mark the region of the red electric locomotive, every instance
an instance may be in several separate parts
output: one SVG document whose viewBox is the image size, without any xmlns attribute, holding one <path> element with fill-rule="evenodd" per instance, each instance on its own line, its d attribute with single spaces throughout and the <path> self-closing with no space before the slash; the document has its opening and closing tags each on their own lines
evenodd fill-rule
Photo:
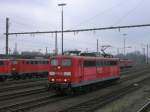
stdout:
<svg viewBox="0 0 150 112">
<path fill-rule="evenodd" d="M 120 74 L 119 59 L 115 58 L 94 57 L 86 56 L 55 56 L 57 57 L 52 57 L 50 61 L 51 65 L 51 68 L 49 72 L 48 79 L 50 84 L 49 85 L 49 89 L 54 90 L 57 92 L 60 92 L 68 90 L 73 90 L 76 88 L 90 85 L 99 83 L 104 81 L 111 80 L 115 80 L 120 78 Z"/>
</svg>

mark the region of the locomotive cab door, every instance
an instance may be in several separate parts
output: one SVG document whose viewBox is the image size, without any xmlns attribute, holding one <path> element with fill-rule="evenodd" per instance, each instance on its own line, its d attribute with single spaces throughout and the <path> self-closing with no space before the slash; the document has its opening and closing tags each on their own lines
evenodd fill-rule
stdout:
<svg viewBox="0 0 150 112">
<path fill-rule="evenodd" d="M 78 70 L 79 78 L 80 83 L 84 78 L 84 74 L 83 61 L 81 60 L 79 60 L 78 64 L 79 72 Z"/>
</svg>

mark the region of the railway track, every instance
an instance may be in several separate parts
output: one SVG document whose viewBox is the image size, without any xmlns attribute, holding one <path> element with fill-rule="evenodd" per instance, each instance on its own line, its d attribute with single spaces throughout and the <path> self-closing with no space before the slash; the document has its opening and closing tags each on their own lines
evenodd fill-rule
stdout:
<svg viewBox="0 0 150 112">
<path fill-rule="evenodd" d="M 37 87 L 31 87 L 27 89 L 23 89 L 19 90 L 9 91 L 0 93 L 0 101 L 8 100 L 9 99 L 13 99 L 19 97 L 21 97 L 33 94 L 37 94 L 43 92 L 47 91 L 46 90 L 45 87 L 41 86 Z"/>
<path fill-rule="evenodd" d="M 17 102 L 16 103 L 12 102 L 8 102 L 8 104 L 1 104 L 0 109 L 0 111 L 4 112 L 7 111 L 15 112 L 24 111 L 27 109 L 33 108 L 39 106 L 49 103 L 49 104 L 51 103 L 65 99 L 65 97 L 59 97 L 54 94 L 49 94 L 45 92 L 46 93 L 42 93 L 39 95 L 35 95 L 31 98 L 32 97 L 29 97 L 25 100 L 22 101 L 20 100 Z"/>
<path fill-rule="evenodd" d="M 40 86 L 38 89 L 38 87 L 27 89 L 27 88 L 21 91 L 15 93 L 15 92 L 12 94 L 4 94 L 0 96 L 0 100 L 3 101 L 3 103 L 2 101 L 3 107 L 0 103 L 0 111 L 4 111 L 5 112 L 5 110 L 10 110 L 8 111 L 14 112 L 19 111 L 26 110 L 38 107 L 42 105 L 46 105 L 51 103 L 54 102 L 55 102 L 69 98 L 67 97 L 59 97 L 54 94 L 52 95 L 51 93 L 47 92 L 45 88 L 42 85 L 40 89 Z M 145 67 L 145 71 L 139 73 L 138 76 L 139 74 L 143 74 L 145 73 L 150 72 L 150 70 L 148 71 Z M 15 100 L 18 103 L 14 103 Z M 20 100 L 23 98 L 25 100 Z M 127 77 L 127 76 L 128 75 L 124 76 Z M 11 100 L 11 101 L 9 100 L 10 98 Z M 134 76 L 133 74 L 132 77 Z M 136 72 L 138 72 L 137 70 Z M 134 74 L 136 74 L 135 72 Z"/>
<path fill-rule="evenodd" d="M 18 90 L 19 89 L 32 87 L 44 85 L 43 86 L 48 82 L 45 80 L 44 81 L 42 80 L 40 81 L 35 81 L 26 83 L 14 84 L 8 85 L 4 85 L 0 87 L 0 92 L 7 91 Z"/>
<path fill-rule="evenodd" d="M 143 70 L 144 69 L 145 69 L 149 68 L 149 64 L 148 67 L 146 64 L 145 66 L 141 66 L 135 67 L 121 71 L 121 75 L 131 74 L 132 73 Z"/>
<path fill-rule="evenodd" d="M 113 94 L 106 94 L 106 96 L 100 97 L 97 98 L 83 103 L 72 107 L 64 110 L 59 112 L 91 112 L 97 109 L 106 104 L 108 104 L 108 103 L 113 101 L 128 93 L 137 89 L 137 87 L 129 86 L 127 87 L 122 89 L 118 91 L 113 92 Z"/>
<path fill-rule="evenodd" d="M 30 78 L 32 79 L 28 79 L 22 80 L 24 79 L 14 80 L 9 80 L 4 82 L 0 82 L 0 87 L 3 86 L 9 85 L 16 84 L 28 83 L 33 82 L 42 81 L 43 80 L 44 81 L 48 79 L 46 78 Z"/>
<path fill-rule="evenodd" d="M 97 97 L 91 100 L 88 100 L 88 101 L 77 105 L 63 110 L 58 112 L 92 112 L 105 105 L 124 96 L 125 95 L 141 88 L 142 86 L 137 86 L 133 84 L 135 83 L 133 83 L 129 85 L 120 89 L 104 95 L 104 96 Z M 149 77 L 149 79 L 145 78 L 147 79 L 140 80 L 139 82 L 136 82 L 140 85 L 144 82 L 147 81 L 149 81 L 150 79 Z M 144 111 L 138 111 L 141 112 L 146 112 Z M 148 106 L 150 105 L 149 103 Z M 146 108 L 147 110 L 147 105 Z"/>
<path fill-rule="evenodd" d="M 142 74 L 146 74 L 150 72 L 150 71 L 147 67 L 146 69 L 144 69 L 141 71 L 131 72 L 130 74 L 126 75 L 122 75 L 121 78 L 123 80 L 119 80 L 122 82 L 126 80 L 129 80 L 130 78 L 134 79 L 135 78 L 141 74 L 144 75 Z M 142 76 L 141 75 L 141 77 L 142 77 Z"/>
<path fill-rule="evenodd" d="M 118 92 L 119 91 L 123 92 L 117 95 L 120 95 L 115 97 L 117 98 L 121 97 L 121 96 L 126 94 L 132 91 L 134 91 L 140 88 L 138 87 L 140 86 L 134 86 L 132 83 L 131 85 L 127 87 L 122 89 L 115 92 L 111 92 L 114 93 L 113 96 L 111 94 L 112 98 L 114 98 L 114 94 L 115 96 Z M 109 98 L 107 97 L 106 99 L 110 99 L 110 96 Z M 94 101 L 98 99 L 97 98 L 95 99 L 94 100 Z M 68 99 L 68 97 L 65 98 Z M 63 111 L 66 112 L 66 111 L 67 110 Z M 115 99 L 111 99 L 114 100 L 115 100 Z M 108 94 L 107 96 L 109 96 Z M 133 77 L 132 76 L 132 78 L 133 78 Z M 139 82 L 138 81 L 138 83 L 139 83 Z M 127 90 L 128 90 L 128 91 L 127 92 Z M 78 96 L 77 95 L 77 97 L 78 97 Z M 103 98 L 103 97 L 102 96 L 102 98 Z M 22 108 L 22 110 L 23 110 L 23 109 Z M 28 109 L 27 108 L 27 110 L 28 110 Z M 91 112 L 91 111 L 90 110 L 90 112 Z"/>
<path fill-rule="evenodd" d="M 137 112 L 150 112 L 150 100 L 140 108 Z"/>
<path fill-rule="evenodd" d="M 58 101 L 64 100 L 69 97 L 65 96 L 58 96 L 54 94 L 47 92 L 43 92 L 45 93 L 41 93 L 36 95 L 26 96 L 26 98 L 22 98 L 17 100 L 19 101 L 15 100 L 18 101 L 14 103 L 14 101 L 8 101 L 1 103 L 0 104 L 0 112 L 2 111 L 3 112 L 8 112 L 6 111 L 15 112 L 20 112 L 28 110 L 31 108 L 33 109 L 33 108 L 41 106 L 46 104 L 50 104 Z"/>
</svg>

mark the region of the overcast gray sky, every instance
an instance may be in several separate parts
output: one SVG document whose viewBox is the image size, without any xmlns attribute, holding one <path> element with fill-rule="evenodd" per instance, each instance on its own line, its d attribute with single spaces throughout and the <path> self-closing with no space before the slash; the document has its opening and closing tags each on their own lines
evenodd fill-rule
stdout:
<svg viewBox="0 0 150 112">
<path fill-rule="evenodd" d="M 0 53 L 5 53 L 5 37 L 3 34 L 5 31 L 5 18 L 8 17 L 10 18 L 10 32 L 33 31 L 42 31 L 61 30 L 61 8 L 56 5 L 59 3 L 67 3 L 64 9 L 64 29 L 74 29 L 87 28 L 104 27 L 111 26 L 126 25 L 143 24 L 150 23 L 150 13 L 149 15 L 150 7 L 150 0 L 0 0 Z M 125 33 L 127 34 L 126 38 L 127 46 L 132 46 L 132 48 L 127 50 L 130 52 L 136 49 L 141 51 L 141 46 L 144 46 L 144 44 L 150 44 L 150 27 L 143 28 L 123 29 L 119 30 L 121 31 L 115 30 L 101 31 L 91 32 L 87 32 L 75 34 L 74 33 L 64 34 L 64 46 L 65 50 L 73 49 L 77 49 L 86 50 L 87 48 L 91 51 L 96 51 L 96 39 L 99 39 L 101 45 L 107 44 L 112 45 L 111 52 L 116 53 L 117 52 L 116 48 L 123 48 L 123 35 L 121 35 Z M 15 43 L 17 43 L 19 51 L 39 51 L 40 48 L 42 52 L 45 52 L 45 49 L 47 46 L 50 53 L 54 50 L 54 39 L 55 35 L 49 34 L 42 34 L 40 35 L 19 35 L 11 36 L 9 41 L 10 45 L 9 47 L 12 51 L 14 49 Z M 59 38 L 59 52 L 61 48 L 61 38 Z M 58 37 L 62 37 L 59 34 Z"/>
</svg>

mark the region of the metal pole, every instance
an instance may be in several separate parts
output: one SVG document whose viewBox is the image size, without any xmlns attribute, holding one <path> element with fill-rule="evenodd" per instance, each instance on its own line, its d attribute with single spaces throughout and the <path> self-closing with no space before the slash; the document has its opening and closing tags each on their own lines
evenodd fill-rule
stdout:
<svg viewBox="0 0 150 112">
<path fill-rule="evenodd" d="M 57 31 L 55 34 L 55 55 L 59 54 L 58 53 L 57 40 Z"/>
<path fill-rule="evenodd" d="M 63 5 L 62 7 L 62 56 L 63 54 Z"/>
<path fill-rule="evenodd" d="M 61 27 L 62 39 L 62 56 L 64 51 L 63 50 L 64 45 L 63 47 L 63 38 L 64 28 L 64 24 L 63 11 L 63 6 L 67 5 L 64 3 L 60 4 L 57 5 L 62 7 L 61 18 L 62 19 L 61 24 L 62 26 Z"/>
<path fill-rule="evenodd" d="M 117 48 L 117 53 L 119 56 L 119 48 Z"/>
<path fill-rule="evenodd" d="M 123 45 L 124 51 L 124 57 L 126 53 L 126 40 L 125 36 L 128 35 L 124 33 L 123 36 L 124 36 L 123 39 L 124 47 Z"/>
<path fill-rule="evenodd" d="M 97 55 L 99 55 L 99 40 L 97 38 Z"/>
<path fill-rule="evenodd" d="M 149 45 L 147 43 L 147 65 L 149 62 L 149 53 L 148 55 L 149 51 Z"/>
<path fill-rule="evenodd" d="M 6 18 L 6 55 L 10 54 L 8 53 L 9 51 L 8 41 L 9 33 L 9 18 Z"/>
<path fill-rule="evenodd" d="M 46 47 L 45 51 L 46 49 L 46 56 L 48 53 L 48 47 Z"/>
<path fill-rule="evenodd" d="M 124 57 L 126 53 L 126 39 L 124 37 Z"/>
<path fill-rule="evenodd" d="M 146 57 L 145 52 L 145 48 L 143 48 L 143 52 L 144 58 L 144 63 L 146 63 Z"/>
</svg>

